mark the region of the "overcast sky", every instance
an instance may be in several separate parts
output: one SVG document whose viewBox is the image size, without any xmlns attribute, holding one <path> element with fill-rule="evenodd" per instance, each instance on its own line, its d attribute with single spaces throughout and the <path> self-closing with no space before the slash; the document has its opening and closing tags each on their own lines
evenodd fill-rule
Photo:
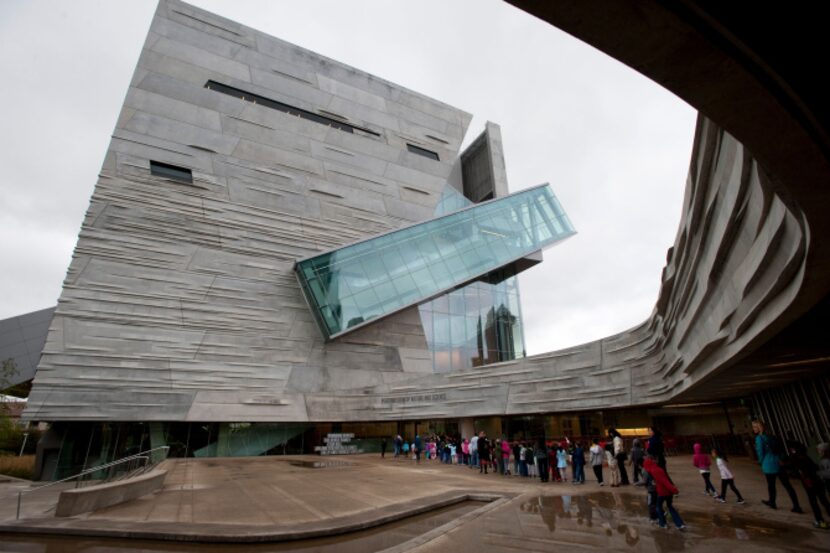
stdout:
<svg viewBox="0 0 830 553">
<path fill-rule="evenodd" d="M 545 252 L 545 261 L 520 276 L 527 348 L 530 355 L 574 345 L 628 329 L 648 318 L 656 300 L 667 250 L 675 240 L 691 150 L 696 112 L 672 94 L 609 57 L 506 3 L 490 0 L 397 2 L 341 1 L 200 0 L 191 3 L 440 100 L 474 114 L 466 143 L 480 133 L 487 119 L 501 125 L 511 192 L 549 181 L 579 234 Z M 0 111 L 0 319 L 55 305 L 80 226 L 156 5 L 156 1 L 64 1 L 0 0 Z"/>
</svg>

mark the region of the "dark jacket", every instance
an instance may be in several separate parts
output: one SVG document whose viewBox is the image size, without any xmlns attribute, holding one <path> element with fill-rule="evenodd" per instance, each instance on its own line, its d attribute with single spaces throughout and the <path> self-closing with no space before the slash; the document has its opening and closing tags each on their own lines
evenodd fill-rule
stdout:
<svg viewBox="0 0 830 553">
<path fill-rule="evenodd" d="M 582 447 L 578 445 L 574 450 L 572 456 L 572 466 L 585 466 L 585 456 L 584 451 Z"/>
<path fill-rule="evenodd" d="M 662 437 L 659 433 L 655 433 L 648 441 L 647 449 L 647 453 L 658 458 L 664 457 L 665 453 L 665 450 L 663 442 Z"/>
<path fill-rule="evenodd" d="M 481 460 L 490 461 L 490 444 L 488 438 L 479 438 L 478 443 L 478 455 Z"/>
</svg>

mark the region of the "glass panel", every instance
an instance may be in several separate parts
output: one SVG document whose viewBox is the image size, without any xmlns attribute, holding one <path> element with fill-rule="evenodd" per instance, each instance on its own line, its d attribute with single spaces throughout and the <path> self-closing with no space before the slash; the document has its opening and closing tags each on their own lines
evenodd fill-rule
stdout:
<svg viewBox="0 0 830 553">
<path fill-rule="evenodd" d="M 561 207 L 549 187 L 545 185 L 452 212 L 415 225 L 298 262 L 296 268 L 312 308 L 319 311 L 326 305 L 333 305 L 330 317 L 323 314 L 315 319 L 323 322 L 323 332 L 329 339 L 339 335 L 351 327 L 374 318 L 390 314 L 423 299 L 457 287 L 510 264 L 522 257 L 548 246 L 573 234 L 573 229 L 563 212 L 557 217 Z M 318 279 L 315 285 L 309 268 L 314 266 Z M 444 190 L 447 198 L 454 197 L 453 191 Z M 370 289 L 375 295 L 362 295 Z M 359 298 L 347 299 L 354 294 L 360 294 Z M 426 278 L 427 267 L 432 278 Z M 362 301 L 376 297 L 377 301 Z"/>
</svg>

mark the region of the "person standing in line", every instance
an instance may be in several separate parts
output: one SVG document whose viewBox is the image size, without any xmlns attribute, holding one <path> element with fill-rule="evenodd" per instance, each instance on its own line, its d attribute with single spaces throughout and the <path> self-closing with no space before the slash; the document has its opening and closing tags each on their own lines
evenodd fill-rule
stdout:
<svg viewBox="0 0 830 553">
<path fill-rule="evenodd" d="M 559 449 L 559 445 L 554 441 L 549 449 L 548 462 L 549 467 L 551 475 L 551 481 L 556 482 L 561 482 L 561 476 L 558 467 L 558 462 L 557 453 Z"/>
<path fill-rule="evenodd" d="M 592 441 L 592 445 L 589 449 L 590 455 L 590 464 L 600 486 L 604 486 L 603 473 L 603 449 L 599 446 L 598 439 L 594 438 Z"/>
<path fill-rule="evenodd" d="M 557 467 L 561 478 L 563 482 L 567 482 L 567 468 L 568 464 L 567 462 L 568 452 L 566 448 L 560 446 L 556 453 Z"/>
<path fill-rule="evenodd" d="M 527 458 L 529 476 L 534 479 L 538 474 L 535 453 L 535 448 L 532 442 L 528 442 L 527 449 L 528 447 Z"/>
<path fill-rule="evenodd" d="M 464 438 L 462 442 L 462 448 L 463 464 L 468 465 L 469 467 L 470 461 L 469 439 Z"/>
<path fill-rule="evenodd" d="M 641 475 L 645 452 L 641 445 L 641 441 L 635 438 L 633 441 L 630 457 L 630 466 L 632 467 L 633 477 L 633 484 L 636 486 L 640 486 L 644 484 L 641 480 Z"/>
<path fill-rule="evenodd" d="M 573 479 L 574 484 L 584 484 L 585 482 L 584 468 L 585 462 L 585 456 L 583 446 L 581 441 L 578 441 L 572 455 Z"/>
<path fill-rule="evenodd" d="M 471 456 L 471 463 L 470 468 L 477 467 L 479 466 L 478 445 L 479 436 L 474 434 L 471 439 L 469 448 Z"/>
<path fill-rule="evenodd" d="M 818 474 L 819 467 L 807 454 L 806 446 L 797 442 L 790 447 L 790 457 L 793 469 L 801 481 L 807 495 L 809 503 L 813 512 L 815 520 L 814 525 L 816 528 L 827 529 L 829 525 L 824 521 L 819 504 L 822 504 L 830 517 L 830 504 L 826 496 L 824 485 Z"/>
<path fill-rule="evenodd" d="M 385 454 L 387 447 L 387 438 L 383 437 L 381 441 L 381 457 L 385 459 Z"/>
<path fill-rule="evenodd" d="M 420 463 L 420 459 L 422 448 L 422 441 L 420 435 L 416 434 L 413 444 L 413 449 L 415 456 L 417 465 Z"/>
<path fill-rule="evenodd" d="M 482 431 L 479 436 L 477 444 L 478 446 L 479 463 L 480 473 L 488 474 L 488 468 L 490 460 L 490 445 L 488 440 L 487 440 L 485 432 Z"/>
<path fill-rule="evenodd" d="M 776 496 L 777 496 L 776 479 L 780 480 L 782 485 L 788 493 L 793 505 L 792 512 L 797 513 L 803 513 L 794 490 L 785 471 L 781 470 L 780 461 L 780 456 L 783 452 L 783 446 L 778 438 L 769 436 L 765 431 L 765 426 L 763 422 L 757 419 L 752 421 L 752 430 L 756 434 L 755 447 L 758 460 L 767 482 L 769 500 L 762 500 L 762 503 L 773 509 L 777 509 Z"/>
<path fill-rule="evenodd" d="M 513 476 L 521 476 L 520 467 L 521 444 L 517 441 L 514 441 L 512 445 L 513 463 Z"/>
<path fill-rule="evenodd" d="M 491 455 L 493 468 L 493 472 L 497 474 L 501 474 L 502 469 L 501 462 L 501 439 L 496 438 L 492 445 L 492 450 Z"/>
<path fill-rule="evenodd" d="M 502 475 L 506 476 L 511 474 L 509 461 L 510 459 L 511 448 L 509 442 L 503 434 L 501 442 L 502 471 Z"/>
<path fill-rule="evenodd" d="M 394 458 L 397 459 L 400 455 L 402 451 L 402 447 L 403 443 L 402 437 L 400 435 L 396 435 L 395 439 L 394 440 Z"/>
<path fill-rule="evenodd" d="M 717 448 L 713 448 L 710 455 L 715 459 L 716 465 L 721 477 L 721 493 L 715 499 L 721 503 L 726 503 L 726 498 L 727 486 L 733 490 L 737 497 L 737 503 L 741 505 L 745 503 L 744 499 L 734 483 L 734 477 L 728 466 L 725 454 L 721 453 Z"/>
<path fill-rule="evenodd" d="M 617 462 L 617 465 L 620 476 L 620 485 L 629 485 L 629 481 L 627 472 L 625 465 L 627 458 L 623 438 L 615 428 L 611 428 L 609 431 L 609 436 L 613 438 L 613 450 L 614 456 Z"/>
<path fill-rule="evenodd" d="M 618 462 L 614 454 L 613 444 L 609 443 L 606 443 L 605 450 L 606 461 L 608 465 L 610 473 L 611 487 L 620 487 L 620 477 L 618 467 Z"/>
<path fill-rule="evenodd" d="M 648 456 L 644 463 L 644 469 L 654 478 L 657 494 L 657 512 L 660 528 L 667 528 L 667 524 L 663 508 L 664 503 L 668 510 L 678 530 L 685 530 L 686 527 L 680 515 L 673 505 L 673 496 L 680 492 L 669 479 L 664 470 L 658 466 L 654 458 Z"/>
<path fill-rule="evenodd" d="M 702 445 L 696 442 L 693 446 L 694 453 L 693 458 L 693 464 L 698 470 L 705 484 L 704 495 L 712 495 L 713 497 L 717 497 L 717 493 L 710 479 L 710 470 L 711 464 L 710 457 L 702 452 Z"/>
<path fill-rule="evenodd" d="M 540 437 L 537 441 L 536 447 L 534 449 L 534 454 L 535 460 L 538 470 L 538 474 L 540 478 L 541 482 L 545 483 L 549 481 L 548 450 L 544 437 Z"/>
</svg>

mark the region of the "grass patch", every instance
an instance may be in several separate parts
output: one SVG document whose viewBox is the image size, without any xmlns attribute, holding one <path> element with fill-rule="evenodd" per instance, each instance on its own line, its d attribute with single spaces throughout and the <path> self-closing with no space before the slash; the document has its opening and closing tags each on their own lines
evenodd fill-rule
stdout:
<svg viewBox="0 0 830 553">
<path fill-rule="evenodd" d="M 25 455 L 20 457 L 11 455 L 0 455 L 0 474 L 31 480 L 34 476 L 35 462 L 35 455 Z"/>
</svg>

